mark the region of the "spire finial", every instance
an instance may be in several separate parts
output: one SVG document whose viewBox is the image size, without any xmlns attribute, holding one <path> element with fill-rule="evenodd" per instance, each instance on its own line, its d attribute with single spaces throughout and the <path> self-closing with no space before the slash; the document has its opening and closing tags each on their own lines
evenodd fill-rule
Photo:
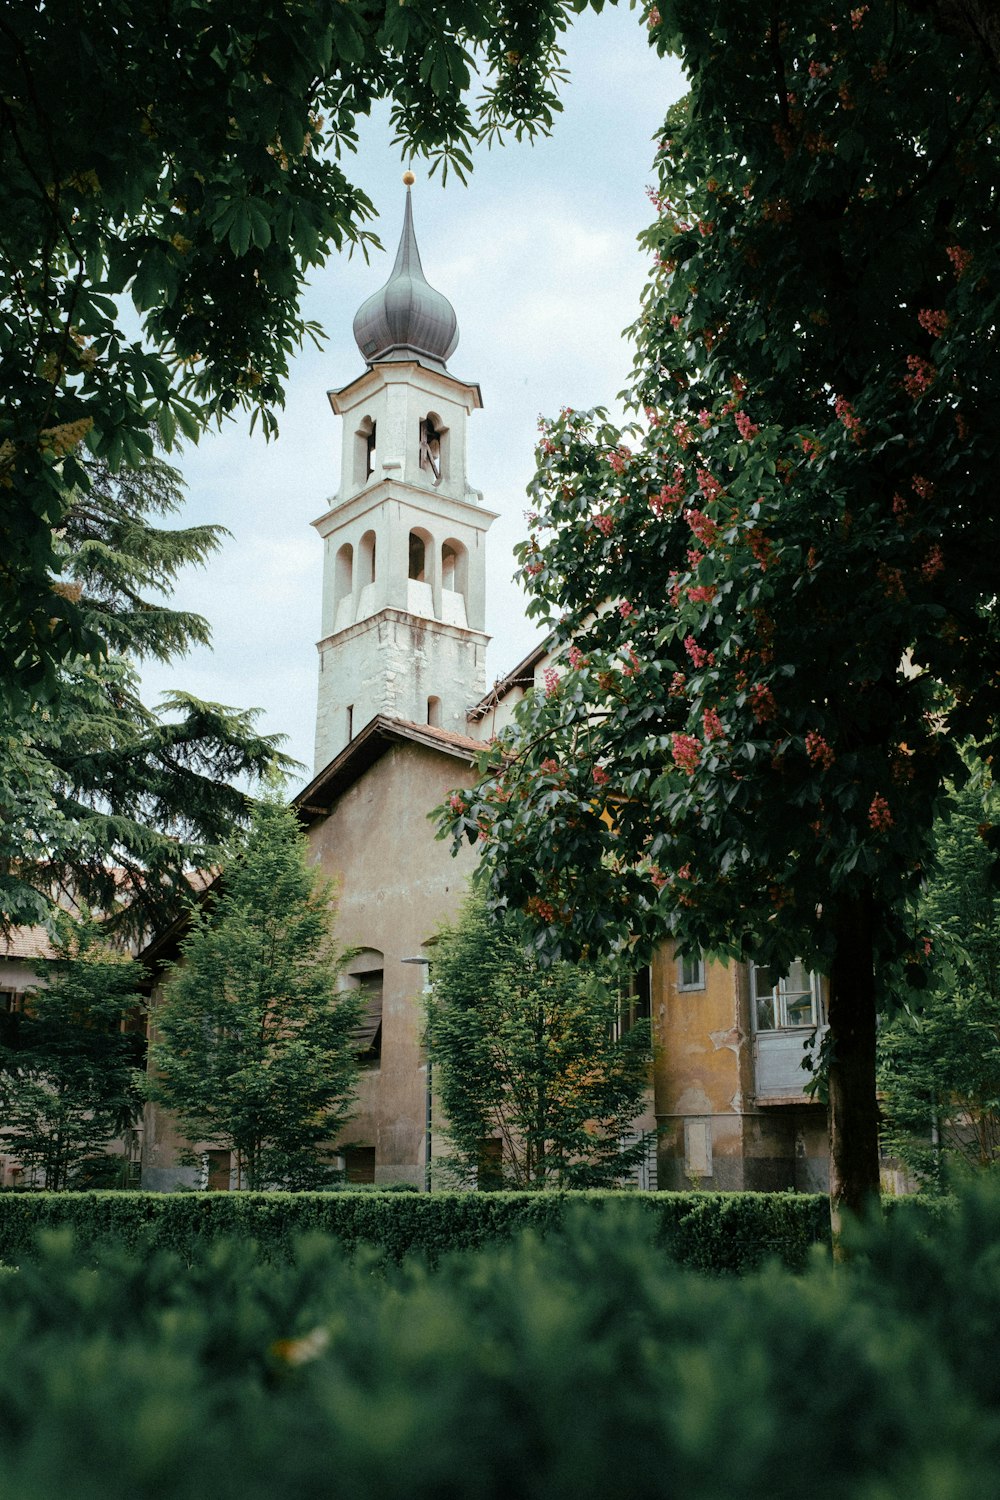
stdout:
<svg viewBox="0 0 1000 1500">
<path fill-rule="evenodd" d="M 368 363 L 413 360 L 443 371 L 458 342 L 457 320 L 450 302 L 428 284 L 422 270 L 413 224 L 410 187 L 416 181 L 413 172 L 407 169 L 403 175 L 406 192 L 402 231 L 393 269 L 385 286 L 366 300 L 354 319 L 354 332 L 358 347 Z"/>
</svg>

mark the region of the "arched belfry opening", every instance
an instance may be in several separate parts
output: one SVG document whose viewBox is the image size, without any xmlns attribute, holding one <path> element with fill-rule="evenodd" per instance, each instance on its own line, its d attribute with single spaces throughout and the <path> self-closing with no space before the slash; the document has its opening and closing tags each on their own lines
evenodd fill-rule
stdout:
<svg viewBox="0 0 1000 1500">
<path fill-rule="evenodd" d="M 410 613 L 429 619 L 435 616 L 432 568 L 434 545 L 430 533 L 423 528 L 415 527 L 410 530 L 408 550 L 408 575 L 406 607 Z"/>
<path fill-rule="evenodd" d="M 441 617 L 444 622 L 463 627 L 467 626 L 468 552 L 463 543 L 453 538 L 445 541 L 441 548 Z"/>
<path fill-rule="evenodd" d="M 334 630 L 344 629 L 353 620 L 354 548 L 350 543 L 345 543 L 337 550 L 334 573 Z"/>
<path fill-rule="evenodd" d="M 419 530 L 411 530 L 409 537 L 409 567 L 408 576 L 412 581 L 426 581 L 426 549 L 425 534 Z"/>
<path fill-rule="evenodd" d="M 376 422 L 369 414 L 362 418 L 355 435 L 354 483 L 357 488 L 363 487 L 374 475 L 376 464 L 376 447 L 377 443 Z"/>
<path fill-rule="evenodd" d="M 419 423 L 419 458 L 420 466 L 432 483 L 436 487 L 449 478 L 449 433 L 440 416 L 432 410 Z"/>
</svg>

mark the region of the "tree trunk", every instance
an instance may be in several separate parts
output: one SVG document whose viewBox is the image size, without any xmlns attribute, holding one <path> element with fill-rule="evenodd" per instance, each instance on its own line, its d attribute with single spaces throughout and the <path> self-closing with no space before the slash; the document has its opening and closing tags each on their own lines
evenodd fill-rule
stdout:
<svg viewBox="0 0 1000 1500">
<path fill-rule="evenodd" d="M 858 1216 L 879 1202 L 878 1113 L 876 1095 L 876 1008 L 873 939 L 873 911 L 870 899 L 846 905 L 837 924 L 836 949 L 830 977 L 829 1019 L 831 1054 L 829 1077 L 830 1192 L 831 1224 L 835 1259 L 843 1259 L 841 1234 L 845 1212 Z"/>
</svg>

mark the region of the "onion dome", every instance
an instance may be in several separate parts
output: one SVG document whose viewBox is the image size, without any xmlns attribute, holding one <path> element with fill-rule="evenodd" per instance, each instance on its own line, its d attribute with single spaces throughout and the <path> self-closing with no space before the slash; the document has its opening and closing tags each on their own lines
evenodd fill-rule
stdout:
<svg viewBox="0 0 1000 1500">
<path fill-rule="evenodd" d="M 412 174 L 407 172 L 403 179 L 407 186 L 403 229 L 393 270 L 387 283 L 363 303 L 354 319 L 353 332 L 360 351 L 368 364 L 414 360 L 423 365 L 442 370 L 458 343 L 457 317 L 449 301 L 429 285 L 424 276 L 413 228 L 410 189 Z"/>
</svg>

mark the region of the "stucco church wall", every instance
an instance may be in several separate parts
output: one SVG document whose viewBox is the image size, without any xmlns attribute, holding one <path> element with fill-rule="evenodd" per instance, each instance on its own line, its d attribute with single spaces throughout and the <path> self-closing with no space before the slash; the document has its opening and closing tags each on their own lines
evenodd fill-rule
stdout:
<svg viewBox="0 0 1000 1500">
<path fill-rule="evenodd" d="M 424 946 L 444 921 L 454 916 L 465 895 L 476 857 L 470 847 L 454 860 L 446 843 L 435 840 L 426 814 L 454 787 L 469 782 L 469 768 L 462 762 L 408 742 L 393 747 L 341 797 L 329 816 L 313 825 L 308 834 L 313 858 L 338 883 L 341 892 L 336 928 L 338 943 L 383 953 L 383 1031 L 381 1064 L 362 1071 L 356 1112 L 345 1129 L 342 1141 L 375 1148 L 375 1181 L 403 1181 L 423 1185 L 427 1078 L 421 1044 L 424 965 L 403 963 L 403 959 L 431 954 Z"/>
</svg>

